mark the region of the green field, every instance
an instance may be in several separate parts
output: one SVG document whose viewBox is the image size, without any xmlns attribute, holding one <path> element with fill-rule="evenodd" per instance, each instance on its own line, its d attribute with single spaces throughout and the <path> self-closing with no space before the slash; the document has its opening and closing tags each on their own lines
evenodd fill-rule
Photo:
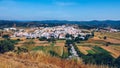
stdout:
<svg viewBox="0 0 120 68">
<path fill-rule="evenodd" d="M 31 50 L 36 51 L 40 50 L 46 53 L 48 53 L 54 56 L 65 57 L 69 56 L 68 55 L 68 53 L 67 48 L 59 46 L 37 46 Z"/>
<path fill-rule="evenodd" d="M 95 54 L 96 52 L 92 50 L 88 50 L 86 51 L 90 54 Z"/>
<path fill-rule="evenodd" d="M 95 46 L 94 48 L 93 46 L 93 50 L 97 53 L 100 53 L 109 54 L 109 52 L 101 48 L 102 47 Z"/>
</svg>

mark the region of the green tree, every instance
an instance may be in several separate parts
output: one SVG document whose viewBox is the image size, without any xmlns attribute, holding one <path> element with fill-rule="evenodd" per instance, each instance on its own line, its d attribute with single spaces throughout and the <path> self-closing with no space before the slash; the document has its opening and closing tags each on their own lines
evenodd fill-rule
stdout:
<svg viewBox="0 0 120 68">
<path fill-rule="evenodd" d="M 94 38 L 94 31 L 92 31 L 91 34 Z"/>
<path fill-rule="evenodd" d="M 41 41 L 46 41 L 48 39 L 46 37 L 42 37 L 38 39 Z"/>
<path fill-rule="evenodd" d="M 14 50 L 14 43 L 13 43 L 8 40 L 1 40 L 0 43 L 0 53 L 2 53 Z"/>
<path fill-rule="evenodd" d="M 66 45 L 70 46 L 68 45 L 73 44 L 74 44 L 74 40 L 66 40 Z"/>
<path fill-rule="evenodd" d="M 54 37 L 52 37 L 46 40 L 49 42 L 56 43 L 56 39 Z"/>
<path fill-rule="evenodd" d="M 71 35 L 67 33 L 65 36 L 67 38 L 71 37 L 69 36 Z"/>
<path fill-rule="evenodd" d="M 110 42 L 106 42 L 106 46 L 109 46 L 111 43 Z"/>
<path fill-rule="evenodd" d="M 2 38 L 8 39 L 9 37 L 9 35 L 3 35 Z"/>
<path fill-rule="evenodd" d="M 108 38 L 105 36 L 102 38 L 105 40 Z"/>
<path fill-rule="evenodd" d="M 80 40 L 82 40 L 78 37 L 76 37 L 74 41 L 78 43 L 80 43 Z"/>
<path fill-rule="evenodd" d="M 116 60 L 115 58 L 114 65 L 119 68 L 120 66 L 120 55 Z"/>
</svg>

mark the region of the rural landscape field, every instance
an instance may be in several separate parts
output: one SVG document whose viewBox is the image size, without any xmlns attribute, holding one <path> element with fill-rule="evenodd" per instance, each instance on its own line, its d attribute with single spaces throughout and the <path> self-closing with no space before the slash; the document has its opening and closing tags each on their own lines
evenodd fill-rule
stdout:
<svg viewBox="0 0 120 68">
<path fill-rule="evenodd" d="M 0 0 L 0 68 L 120 68 L 120 0 Z"/>
<path fill-rule="evenodd" d="M 59 35 L 56 39 L 55 36 L 50 36 L 50 38 L 46 38 L 47 36 L 36 37 L 31 35 L 32 36 L 26 35 L 25 37 L 24 32 L 27 31 L 28 33 L 32 31 L 33 32 L 39 29 L 25 29 L 25 27 L 23 33 L 19 35 L 19 32 L 18 35 L 16 35 L 13 30 L 5 31 L 7 30 L 1 30 L 0 47 L 1 48 L 0 53 L 1 51 L 0 58 L 0 67 L 3 68 L 75 68 L 73 67 L 78 68 L 119 68 L 120 50 L 120 32 L 107 32 L 105 31 L 101 32 L 101 30 L 97 30 L 97 32 L 95 29 L 87 30 L 89 29 L 84 29 L 76 28 L 82 32 L 75 37 L 73 33 L 73 35 L 68 33 L 64 36 L 63 36 L 61 39 Z M 54 28 L 53 26 L 46 30 L 52 31 L 50 29 Z M 67 29 L 68 32 L 70 30 L 66 28 L 68 27 L 69 28 L 70 26 L 68 26 L 63 29 Z M 62 27 L 62 26 L 60 27 L 54 27 L 57 29 Z M 45 28 L 41 29 L 39 30 L 44 30 Z M 21 28 L 17 28 L 18 30 Z M 73 25 L 71 26 L 72 28 L 73 26 Z M 48 28 L 47 26 L 46 28 Z M 14 36 L 15 35 L 17 36 Z"/>
</svg>

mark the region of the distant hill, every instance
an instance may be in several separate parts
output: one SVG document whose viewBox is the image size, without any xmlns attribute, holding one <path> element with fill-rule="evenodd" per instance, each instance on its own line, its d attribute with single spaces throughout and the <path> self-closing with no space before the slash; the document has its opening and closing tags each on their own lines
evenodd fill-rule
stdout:
<svg viewBox="0 0 120 68">
<path fill-rule="evenodd" d="M 83 28 L 87 28 L 85 27 L 90 28 L 97 28 L 110 27 L 118 29 L 120 29 L 120 20 L 116 21 L 111 20 L 99 21 L 95 20 L 91 21 L 73 21 L 59 20 L 51 20 L 37 21 L 16 21 L 4 20 L 0 20 L 0 28 L 8 27 L 12 27 L 15 23 L 18 27 L 28 27 L 43 26 L 47 26 L 45 27 L 50 26 L 48 27 L 54 26 L 66 24 L 76 24 Z"/>
</svg>

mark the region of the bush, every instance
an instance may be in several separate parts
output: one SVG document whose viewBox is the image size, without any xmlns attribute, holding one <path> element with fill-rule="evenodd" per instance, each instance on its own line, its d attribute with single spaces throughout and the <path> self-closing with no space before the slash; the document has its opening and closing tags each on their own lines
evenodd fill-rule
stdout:
<svg viewBox="0 0 120 68">
<path fill-rule="evenodd" d="M 58 56 L 59 58 L 59 55 L 55 52 L 51 50 L 49 51 L 50 55 L 54 56 Z"/>
<path fill-rule="evenodd" d="M 17 52 L 18 55 L 20 52 L 28 52 L 28 49 L 24 48 L 18 47 L 16 51 L 14 52 Z"/>
<path fill-rule="evenodd" d="M 13 43 L 9 40 L 1 40 L 0 43 L 0 53 L 2 53 L 14 50 L 14 43 Z"/>
<path fill-rule="evenodd" d="M 120 55 L 116 60 L 115 58 L 114 65 L 119 68 L 120 66 Z"/>
<path fill-rule="evenodd" d="M 102 38 L 105 40 L 108 38 L 105 36 Z"/>
<path fill-rule="evenodd" d="M 8 39 L 9 37 L 9 35 L 3 35 L 2 38 Z"/>
<path fill-rule="evenodd" d="M 48 39 L 46 37 L 42 37 L 38 39 L 41 41 L 46 41 Z"/>
<path fill-rule="evenodd" d="M 52 37 L 46 40 L 49 42 L 56 43 L 56 39 L 54 37 Z"/>
<path fill-rule="evenodd" d="M 68 45 L 69 47 L 69 45 L 74 43 L 74 40 L 66 40 L 66 45 Z"/>
</svg>

